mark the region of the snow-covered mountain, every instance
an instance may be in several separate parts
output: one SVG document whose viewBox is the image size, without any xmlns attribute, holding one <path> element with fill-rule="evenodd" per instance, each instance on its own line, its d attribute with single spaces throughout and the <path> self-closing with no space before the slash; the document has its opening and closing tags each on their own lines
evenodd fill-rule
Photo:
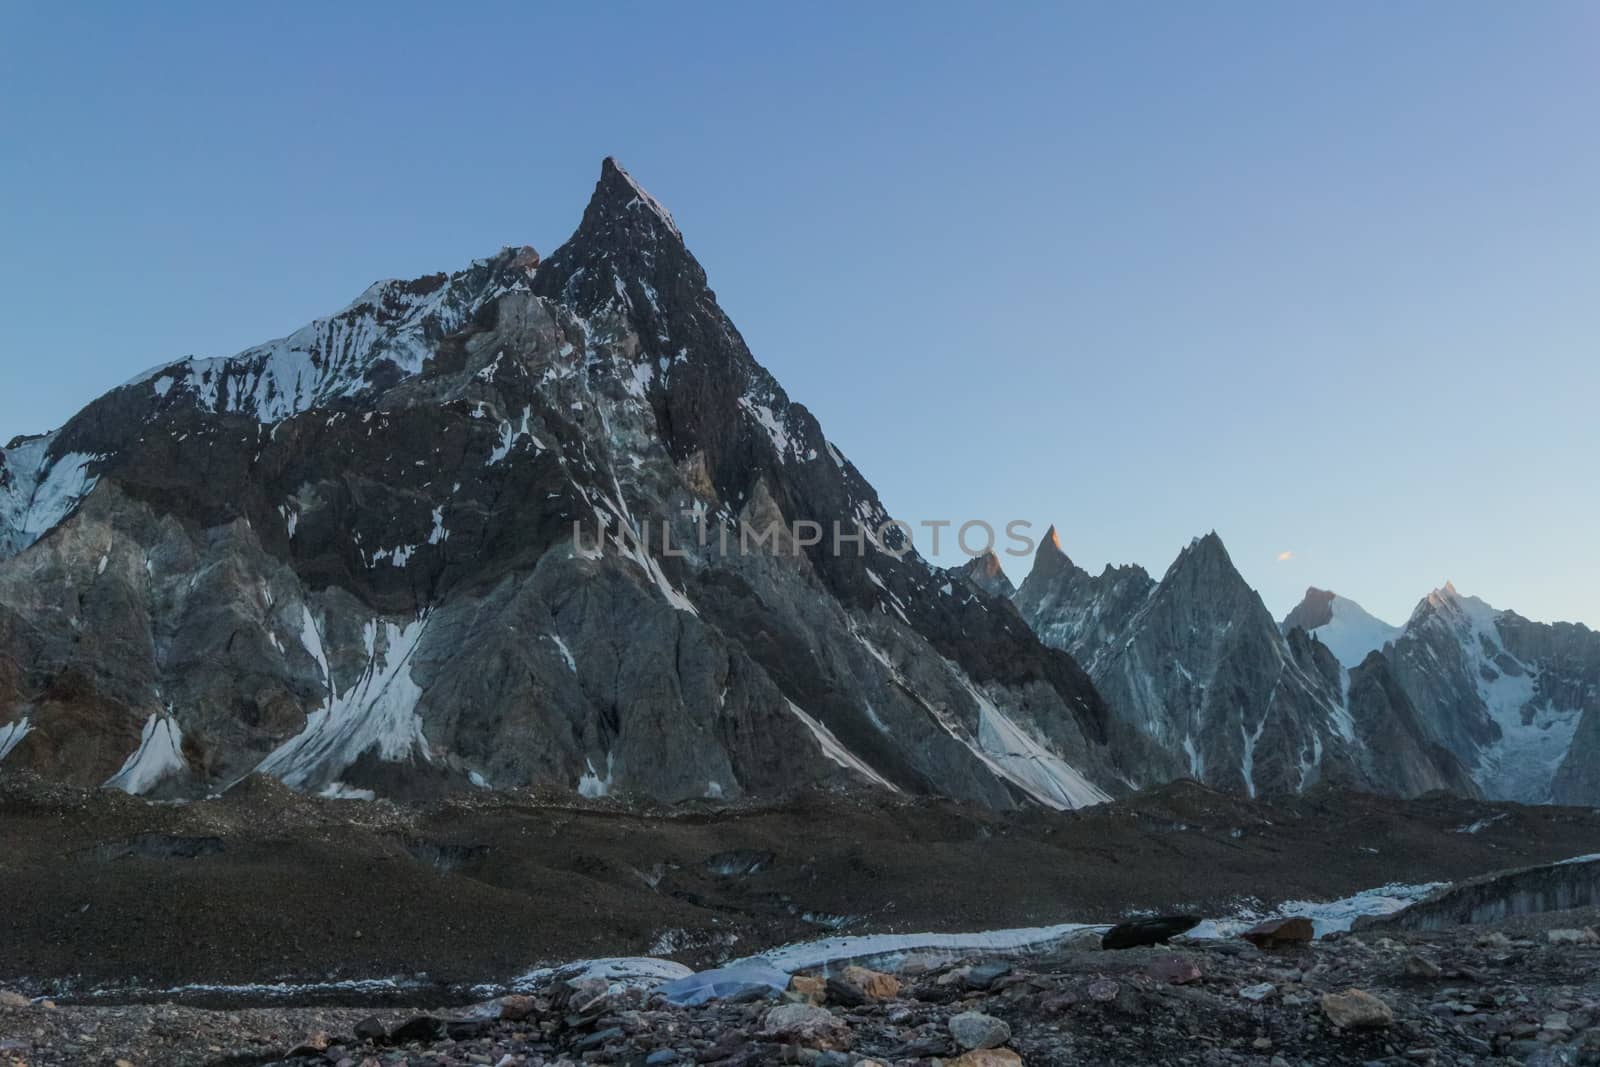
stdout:
<svg viewBox="0 0 1600 1067">
<path fill-rule="evenodd" d="M 1397 632 L 1344 598 L 1313 589 L 1280 628 L 1212 534 L 1194 540 L 1158 581 L 1138 566 L 1079 569 L 1051 529 L 1019 590 L 991 556 L 946 572 L 908 551 L 870 483 L 748 351 L 666 210 L 609 159 L 575 235 L 547 259 L 513 246 L 453 273 L 376 284 L 338 313 L 233 357 L 167 363 L 99 397 L 60 429 L 0 449 L 0 762 L 66 780 L 161 796 L 200 795 L 264 772 L 302 790 L 350 797 L 525 785 L 676 800 L 775 794 L 820 781 L 1008 806 L 1075 807 L 1187 774 L 1247 795 L 1293 792 L 1327 781 L 1404 796 L 1436 790 L 1600 804 L 1600 637 L 1581 626 L 1535 624 L 1443 588 Z"/>
<path fill-rule="evenodd" d="M 1389 650 L 1396 676 L 1431 731 L 1461 759 L 1485 794 L 1494 799 L 1600 805 L 1600 635 L 1579 624 L 1538 624 L 1461 593 L 1449 583 L 1424 597 Z"/>
<path fill-rule="evenodd" d="M 1016 606 L 1045 642 L 1073 653 L 1086 667 L 1114 712 L 1158 744 L 1168 762 L 1165 773 L 1184 773 L 1216 786 L 1254 795 L 1300 791 L 1326 780 L 1379 792 L 1413 795 L 1435 789 L 1473 790 L 1461 765 L 1429 736 L 1381 657 L 1347 671 L 1327 647 L 1297 627 L 1282 634 L 1258 595 L 1239 574 L 1215 532 L 1196 539 L 1185 548 L 1158 583 L 1137 566 L 1111 568 L 1094 577 L 1070 561 L 1051 530 L 1015 599 Z"/>
<path fill-rule="evenodd" d="M 1152 778 L 1146 742 L 1123 727 L 1069 654 L 1043 646 L 1009 606 L 902 552 L 875 490 L 747 350 L 667 211 L 609 159 L 575 235 L 547 259 L 515 246 L 451 274 L 377 283 L 337 314 L 233 357 L 169 363 L 103 395 L 53 434 L 15 441 L 0 454 L 0 760 L 67 780 L 170 796 L 214 791 L 260 771 L 306 791 L 355 796 L 525 784 L 672 799 L 770 794 L 829 779 L 887 792 L 934 793 L 992 805 L 1077 807 Z M 785 534 L 741 551 L 741 531 L 804 521 L 859 537 L 859 555 Z"/>
<path fill-rule="evenodd" d="M 1372 651 L 1378 651 L 1401 634 L 1403 628 L 1390 625 L 1370 614 L 1355 601 L 1315 587 L 1309 587 L 1302 601 L 1283 620 L 1279 629 L 1286 634 L 1297 627 L 1313 635 L 1333 653 L 1340 663 L 1348 668 L 1358 666 Z"/>
</svg>

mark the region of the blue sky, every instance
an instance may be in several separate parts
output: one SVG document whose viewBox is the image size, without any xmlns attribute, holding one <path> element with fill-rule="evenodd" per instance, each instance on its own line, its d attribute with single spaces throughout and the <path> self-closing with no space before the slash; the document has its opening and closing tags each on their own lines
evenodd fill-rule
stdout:
<svg viewBox="0 0 1600 1067">
<path fill-rule="evenodd" d="M 613 153 L 673 211 L 750 346 L 905 517 L 1057 522 L 1069 554 L 1088 568 L 1132 560 L 1160 573 L 1188 538 L 1214 528 L 1277 615 L 1314 582 L 1395 621 L 1444 580 L 1535 618 L 1600 622 L 1600 369 L 1600 5 L 1417 2 L 1403 4 L 693 5 L 334 5 L 0 5 L 0 439 L 60 423 L 87 399 L 150 365 L 187 354 L 226 355 L 336 309 L 378 277 L 421 275 L 524 241 L 548 253 L 574 228 L 603 156 Z"/>
</svg>

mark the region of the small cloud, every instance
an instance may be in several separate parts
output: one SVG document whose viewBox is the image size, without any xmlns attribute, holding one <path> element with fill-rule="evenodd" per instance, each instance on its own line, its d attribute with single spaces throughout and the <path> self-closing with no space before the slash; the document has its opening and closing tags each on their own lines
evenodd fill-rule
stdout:
<svg viewBox="0 0 1600 1067">
<path fill-rule="evenodd" d="M 1279 562 L 1287 561 L 1293 559 L 1294 555 L 1293 551 L 1286 550 L 1279 553 L 1276 558 Z"/>
</svg>

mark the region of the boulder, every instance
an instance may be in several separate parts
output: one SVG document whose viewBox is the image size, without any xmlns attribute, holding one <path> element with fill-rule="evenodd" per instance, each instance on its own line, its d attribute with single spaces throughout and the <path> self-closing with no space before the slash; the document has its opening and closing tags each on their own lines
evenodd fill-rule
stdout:
<svg viewBox="0 0 1600 1067">
<path fill-rule="evenodd" d="M 892 1000 L 899 996 L 901 985 L 898 979 L 892 975 L 857 966 L 850 966 L 845 968 L 841 977 L 872 1000 Z"/>
<path fill-rule="evenodd" d="M 1116 999 L 1120 991 L 1120 986 L 1116 981 L 1103 978 L 1092 981 L 1087 988 L 1087 994 L 1091 1000 L 1102 1003 L 1108 1003 Z"/>
<path fill-rule="evenodd" d="M 1155 960 L 1147 967 L 1145 972 L 1148 977 L 1167 984 L 1178 985 L 1188 984 L 1201 978 L 1201 970 L 1193 960 L 1174 956 L 1165 956 Z"/>
<path fill-rule="evenodd" d="M 1011 973 L 1012 965 L 1002 961 L 989 961 L 976 964 L 965 969 L 964 983 L 971 989 L 989 989 L 1001 978 Z"/>
<path fill-rule="evenodd" d="M 1417 954 L 1411 954 L 1405 961 L 1403 965 L 1403 974 L 1408 978 L 1423 980 L 1431 980 L 1440 978 L 1443 972 L 1439 966 L 1431 961 Z"/>
<path fill-rule="evenodd" d="M 443 1036 L 446 1026 L 441 1019 L 430 1016 L 416 1016 L 404 1022 L 389 1033 L 388 1040 L 394 1044 L 406 1044 L 414 1042 L 431 1042 Z"/>
<path fill-rule="evenodd" d="M 534 998 L 526 995 L 506 995 L 495 1002 L 496 1017 L 505 1021 L 519 1021 L 527 1019 L 536 1012 L 536 1002 Z"/>
<path fill-rule="evenodd" d="M 388 1030 L 378 1018 L 370 1016 L 363 1019 L 356 1024 L 353 1031 L 356 1039 L 360 1041 L 377 1042 L 385 1042 L 388 1038 Z"/>
<path fill-rule="evenodd" d="M 1547 932 L 1547 938 L 1550 944 L 1557 945 L 1593 945 L 1600 944 L 1600 934 L 1592 928 L 1580 929 L 1552 929 Z"/>
<path fill-rule="evenodd" d="M 1394 1022 L 1394 1014 L 1389 1005 L 1375 995 L 1356 988 L 1352 988 L 1343 993 L 1329 993 L 1324 995 L 1321 1002 L 1322 1010 L 1332 1024 L 1342 1029 L 1366 1029 L 1387 1027 Z"/>
<path fill-rule="evenodd" d="M 326 1053 L 333 1043 L 331 1036 L 324 1031 L 317 1031 L 310 1034 L 288 1053 L 288 1058 L 312 1058 Z"/>
<path fill-rule="evenodd" d="M 1238 935 L 1263 949 L 1275 949 L 1289 944 L 1309 942 L 1315 939 L 1315 930 L 1311 919 L 1303 917 L 1290 917 L 1262 922 Z"/>
<path fill-rule="evenodd" d="M 1163 943 L 1192 929 L 1202 921 L 1198 916 L 1176 915 L 1131 921 L 1116 925 L 1103 935 L 1101 943 L 1104 949 L 1119 950 Z"/>
<path fill-rule="evenodd" d="M 852 983 L 838 977 L 828 977 L 825 982 L 826 999 L 836 1005 L 848 1008 L 859 1007 L 867 1003 L 869 998 L 863 991 Z"/>
<path fill-rule="evenodd" d="M 779 1005 L 768 1012 L 763 1022 L 762 1032 L 764 1036 L 821 1050 L 838 1050 L 850 1047 L 851 1035 L 844 1023 L 827 1009 L 807 1004 L 796 1003 Z"/>
<path fill-rule="evenodd" d="M 979 1012 L 965 1012 L 952 1017 L 947 1024 L 952 1037 L 964 1049 L 972 1050 L 997 1048 L 1007 1043 L 1011 1037 L 1011 1030 L 1008 1024 L 1002 1020 Z"/>
<path fill-rule="evenodd" d="M 797 996 L 806 1002 L 815 1005 L 821 1005 L 826 999 L 826 992 L 827 980 L 818 976 L 795 975 L 790 979 L 789 992 Z"/>
<path fill-rule="evenodd" d="M 991 1049 L 971 1050 L 956 1058 L 944 1060 L 946 1067 L 1021 1067 L 1023 1061 L 1019 1054 L 1009 1049 Z"/>
<path fill-rule="evenodd" d="M 31 1005 L 29 998 L 8 990 L 0 990 L 0 1007 L 25 1008 Z"/>
</svg>

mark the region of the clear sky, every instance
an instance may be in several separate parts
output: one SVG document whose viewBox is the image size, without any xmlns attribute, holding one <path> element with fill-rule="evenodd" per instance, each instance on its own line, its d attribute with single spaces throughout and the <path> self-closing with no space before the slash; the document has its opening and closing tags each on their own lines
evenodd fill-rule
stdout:
<svg viewBox="0 0 1600 1067">
<path fill-rule="evenodd" d="M 0 2 L 0 438 L 58 424 L 94 395 L 151 365 L 183 354 L 226 355 L 337 309 L 373 280 L 455 267 L 512 242 L 550 251 L 574 228 L 604 154 L 614 154 L 672 210 L 750 346 L 905 518 L 1056 521 L 1068 553 L 1088 568 L 1133 560 L 1160 573 L 1188 538 L 1214 528 L 1278 616 L 1312 583 L 1335 589 L 1394 622 L 1444 580 L 1537 619 L 1600 620 L 1600 5 L 1584 2 L 913 4 L 25 4 Z"/>
</svg>

